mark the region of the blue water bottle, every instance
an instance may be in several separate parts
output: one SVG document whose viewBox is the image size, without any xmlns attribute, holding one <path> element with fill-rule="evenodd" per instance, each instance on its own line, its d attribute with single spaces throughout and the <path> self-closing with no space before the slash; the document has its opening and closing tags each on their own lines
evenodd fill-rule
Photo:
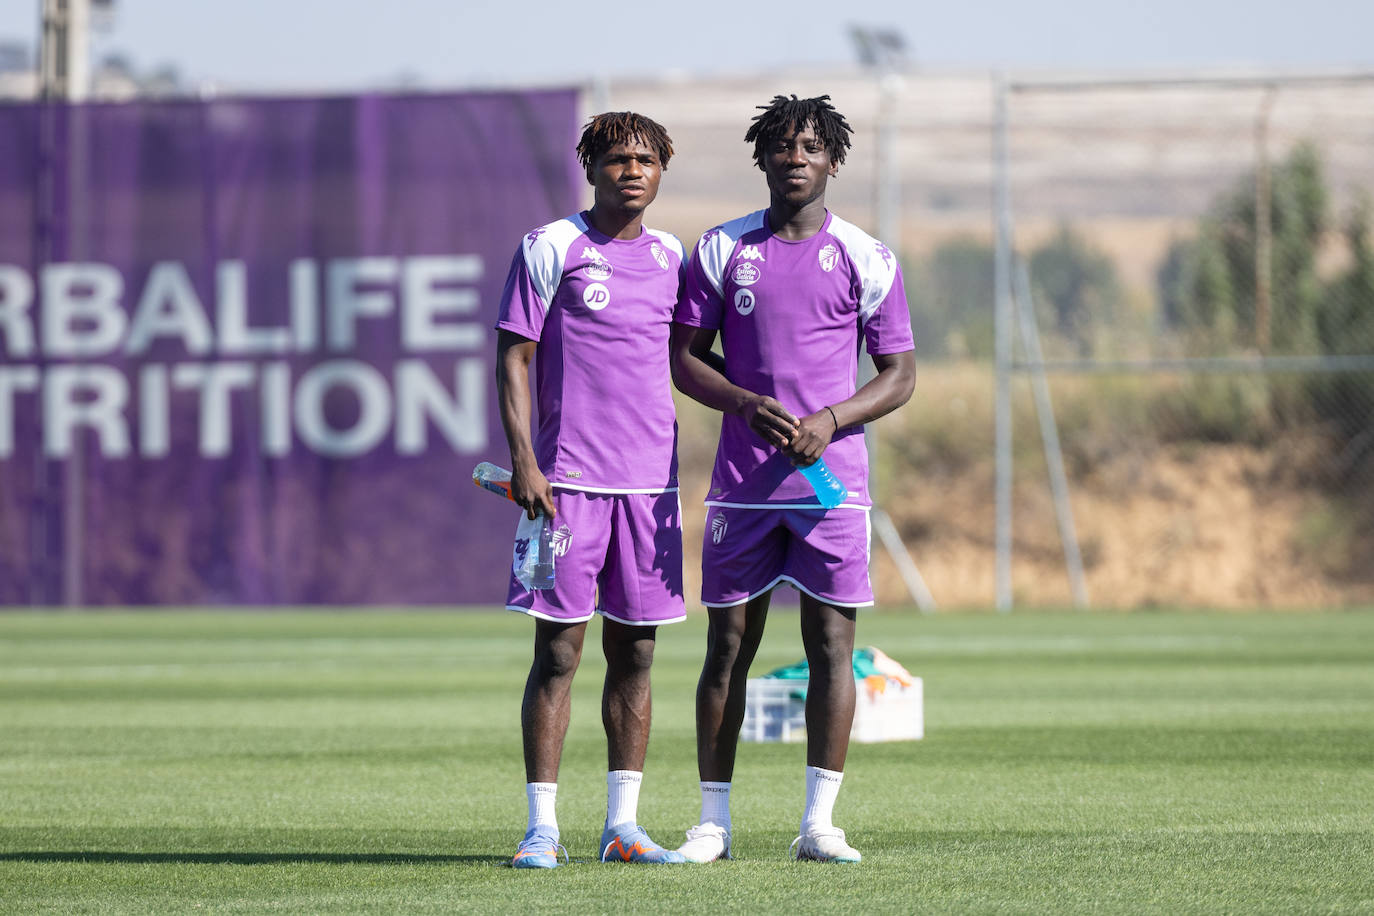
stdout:
<svg viewBox="0 0 1374 916">
<path fill-rule="evenodd" d="M 798 469 L 812 486 L 822 506 L 827 509 L 835 508 L 845 502 L 848 495 L 846 487 L 828 467 L 823 458 L 819 458 L 813 464 Z"/>
</svg>

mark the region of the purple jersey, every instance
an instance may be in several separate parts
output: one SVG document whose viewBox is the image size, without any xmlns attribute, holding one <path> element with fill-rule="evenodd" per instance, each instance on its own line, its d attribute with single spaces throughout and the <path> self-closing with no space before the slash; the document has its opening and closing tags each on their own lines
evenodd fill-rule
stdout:
<svg viewBox="0 0 1374 916">
<path fill-rule="evenodd" d="M 776 237 L 769 226 L 765 209 L 710 230 L 700 240 L 688 268 L 685 294 L 675 313 L 676 322 L 719 331 L 729 380 L 747 390 L 773 397 L 796 416 L 805 416 L 851 397 L 855 391 L 861 333 L 871 355 L 912 351 L 914 345 L 900 268 L 893 254 L 879 241 L 829 212 L 821 229 L 811 238 L 793 242 Z M 742 506 L 816 506 L 815 493 L 786 457 L 755 434 L 740 416 L 724 414 L 707 504 Z M 849 490 L 848 506 L 869 506 L 868 463 L 861 426 L 839 431 L 824 453 L 825 462 Z"/>
<path fill-rule="evenodd" d="M 540 227 L 527 234 L 513 260 L 502 297 L 496 327 L 538 342 L 535 378 L 538 419 L 534 447 L 539 466 L 555 487 L 596 492 L 652 493 L 677 489 L 676 424 L 668 359 L 668 332 L 683 280 L 683 247 L 673 235 L 646 228 L 636 240 L 615 240 L 592 228 L 585 212 Z"/>
</svg>

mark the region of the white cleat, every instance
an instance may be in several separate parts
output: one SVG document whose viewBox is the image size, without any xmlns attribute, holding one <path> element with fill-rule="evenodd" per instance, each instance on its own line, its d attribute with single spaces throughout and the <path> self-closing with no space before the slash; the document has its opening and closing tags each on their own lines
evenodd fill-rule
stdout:
<svg viewBox="0 0 1374 916">
<path fill-rule="evenodd" d="M 686 833 L 687 840 L 677 851 L 690 863 L 704 864 L 723 858 L 730 859 L 730 832 L 725 828 L 712 823 L 708 823 L 691 827 Z"/>
<path fill-rule="evenodd" d="M 834 827 L 821 829 L 796 837 L 789 850 L 795 860 L 802 860 L 832 863 L 857 863 L 861 861 L 861 853 L 847 844 L 843 830 Z"/>
</svg>

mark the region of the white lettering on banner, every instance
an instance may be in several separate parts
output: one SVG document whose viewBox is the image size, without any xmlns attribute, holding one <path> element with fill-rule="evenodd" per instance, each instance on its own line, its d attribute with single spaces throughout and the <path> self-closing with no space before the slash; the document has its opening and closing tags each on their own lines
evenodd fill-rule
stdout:
<svg viewBox="0 0 1374 916">
<path fill-rule="evenodd" d="M 127 326 L 128 316 L 118 303 L 123 287 L 123 278 L 112 265 L 88 264 L 46 264 L 42 271 L 42 350 L 45 355 L 58 357 L 106 355 L 117 346 Z"/>
<path fill-rule="evenodd" d="M 39 384 L 39 370 L 31 366 L 7 367 L 0 366 L 0 459 L 7 458 L 13 454 L 15 421 L 14 416 L 14 396 L 17 391 L 36 391 Z"/>
<path fill-rule="evenodd" d="M 297 388 L 292 404 L 297 431 L 307 445 L 320 454 L 338 457 L 365 453 L 375 447 L 384 436 L 392 418 L 392 406 L 386 382 L 372 366 L 355 360 L 337 360 L 317 366 L 305 374 Z M 339 430 L 331 427 L 324 413 L 324 402 L 327 394 L 334 387 L 350 388 L 354 393 L 359 405 L 359 416 L 351 429 Z"/>
<path fill-rule="evenodd" d="M 394 298 L 390 289 L 359 289 L 360 284 L 371 284 L 377 286 L 391 286 L 395 282 L 398 266 L 393 258 L 363 258 L 335 261 L 328 264 L 327 275 L 329 305 L 328 314 L 328 343 L 331 350 L 337 352 L 349 352 L 355 349 L 357 342 L 357 322 L 360 317 L 384 317 L 393 311 Z"/>
<path fill-rule="evenodd" d="M 219 352 L 228 355 L 253 354 L 280 354 L 290 352 L 292 344 L 291 329 L 283 327 L 263 328 L 248 327 L 248 310 L 246 265 L 241 261 L 230 261 L 219 264 L 216 274 L 216 314 L 219 331 Z"/>
<path fill-rule="evenodd" d="M 35 347 L 32 325 L 27 313 L 33 301 L 33 281 L 26 272 L 16 267 L 0 265 L 0 331 L 5 343 L 5 351 L 14 358 L 32 357 Z"/>
<path fill-rule="evenodd" d="M 147 365 L 140 370 L 139 394 L 140 416 L 139 439 L 140 454 L 145 457 L 164 457 L 170 453 L 170 412 L 167 367 L 162 365 Z"/>
<path fill-rule="evenodd" d="M 154 339 L 161 337 L 178 337 L 187 352 L 193 355 L 205 355 L 211 351 L 213 336 L 203 305 L 196 293 L 184 266 L 177 262 L 162 262 L 152 267 L 135 311 L 123 352 L 130 355 L 138 355 L 146 352 Z"/>
<path fill-rule="evenodd" d="M 239 259 L 220 262 L 213 267 L 213 302 L 201 298 L 187 266 L 178 260 L 154 263 L 140 285 L 130 287 L 115 266 L 94 262 L 45 264 L 33 275 L 20 266 L 0 264 L 0 461 L 15 454 L 18 407 L 27 400 L 39 416 L 43 454 L 64 459 L 86 440 L 104 458 L 163 458 L 172 452 L 172 430 L 193 423 L 199 454 L 214 459 L 248 446 L 269 457 L 286 457 L 296 447 L 339 458 L 365 454 L 389 439 L 399 455 L 423 454 L 437 437 L 458 453 L 477 453 L 488 447 L 488 364 L 483 355 L 489 339 L 476 286 L 485 272 L 480 255 L 293 260 L 287 267 L 280 318 L 264 321 L 262 309 L 253 310 L 249 266 Z M 349 356 L 361 339 L 382 342 L 389 368 Z M 340 354 L 308 368 L 295 367 L 281 357 L 323 352 Z M 328 408 L 341 399 L 354 406 L 346 423 Z M 168 363 L 169 348 L 188 357 Z"/>
<path fill-rule="evenodd" d="M 485 328 L 471 324 L 438 321 L 441 315 L 476 318 L 479 306 L 476 290 L 458 285 L 474 283 L 482 277 L 481 257 L 470 255 L 458 257 L 419 257 L 406 259 L 403 272 L 402 344 L 409 350 L 480 349 L 485 341 Z"/>
<path fill-rule="evenodd" d="M 318 267 L 313 259 L 297 259 L 290 264 L 290 310 L 295 339 L 296 352 L 311 352 L 318 347 L 319 336 Z"/>
<path fill-rule="evenodd" d="M 81 426 L 88 426 L 97 434 L 100 454 L 109 457 L 123 457 L 128 455 L 130 447 L 128 428 L 123 415 L 129 392 L 127 380 L 117 369 L 107 366 L 58 366 L 47 371 L 43 387 L 44 429 L 44 453 L 51 458 L 68 457 L 73 449 L 74 431 Z"/>
<path fill-rule="evenodd" d="M 175 366 L 172 376 L 173 387 L 179 389 L 199 389 L 200 397 L 199 413 L 200 421 L 199 451 L 205 457 L 223 457 L 229 453 L 231 442 L 230 396 L 235 389 L 247 388 L 254 383 L 256 374 L 252 364 L 243 362 L 222 362 L 211 364 L 187 364 Z"/>
</svg>

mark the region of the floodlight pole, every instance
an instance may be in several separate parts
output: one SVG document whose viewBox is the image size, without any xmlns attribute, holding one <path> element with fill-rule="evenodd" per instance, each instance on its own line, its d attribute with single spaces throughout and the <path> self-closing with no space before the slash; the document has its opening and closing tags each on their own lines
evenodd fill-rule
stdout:
<svg viewBox="0 0 1374 916">
<path fill-rule="evenodd" d="M 1010 382 L 1013 358 L 1012 239 L 1008 146 L 1008 85 L 1004 76 L 997 73 L 994 87 L 995 103 L 994 148 L 996 249 L 994 265 L 995 295 L 994 311 L 996 392 L 995 399 L 995 596 L 997 610 L 1008 613 L 1013 607 L 1011 564 L 1012 560 L 1012 425 Z"/>
<path fill-rule="evenodd" d="M 47 104 L 42 113 L 35 238 L 37 258 L 44 263 L 85 257 L 86 118 L 72 113 L 70 106 L 90 98 L 90 36 L 92 0 L 41 0 L 40 96 Z M 36 459 L 36 485 L 44 492 L 31 517 L 31 565 L 36 582 L 30 583 L 31 602 L 38 605 L 63 604 L 76 608 L 84 603 L 85 490 L 84 443 L 76 442 L 59 475 L 39 450 Z M 61 533 L 54 532 L 51 523 L 57 515 L 57 500 L 51 489 L 60 486 Z M 61 576 L 48 559 L 53 550 L 60 552 Z M 64 139 L 59 141 L 57 127 L 59 119 L 67 125 Z M 58 194 L 58 181 L 65 181 L 64 193 Z"/>
</svg>

